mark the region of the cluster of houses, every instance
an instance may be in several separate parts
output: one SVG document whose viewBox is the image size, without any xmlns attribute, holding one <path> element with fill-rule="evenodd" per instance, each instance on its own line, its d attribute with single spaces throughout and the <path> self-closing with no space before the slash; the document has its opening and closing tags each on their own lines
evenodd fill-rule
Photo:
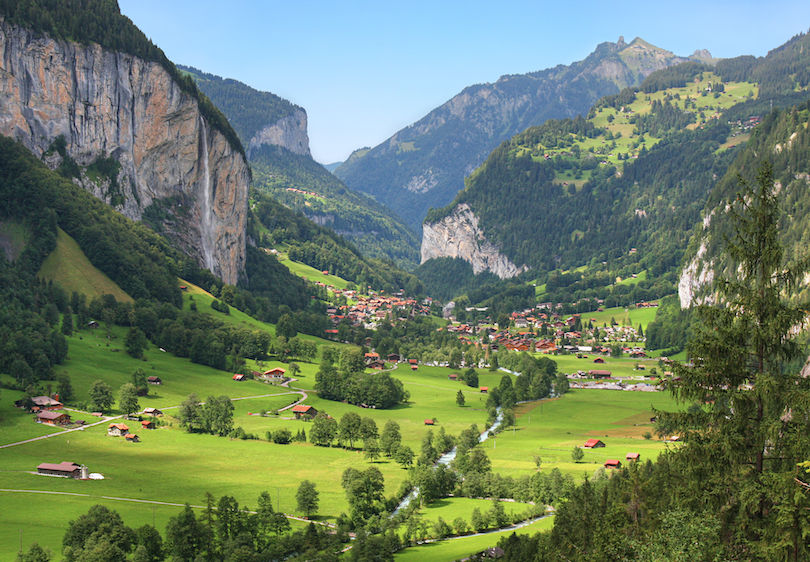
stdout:
<svg viewBox="0 0 810 562">
<path fill-rule="evenodd" d="M 110 423 L 108 427 L 107 436 L 124 437 L 125 441 L 138 443 L 140 440 L 139 436 L 130 432 L 129 426 L 123 423 Z M 154 424 L 150 421 L 145 421 L 141 424 Z"/>
<path fill-rule="evenodd" d="M 603 448 L 607 446 L 602 441 L 596 438 L 588 439 L 583 445 L 582 448 L 588 449 Z M 604 463 L 604 467 L 608 469 L 614 469 L 621 468 L 621 462 L 616 459 L 609 459 Z M 640 454 L 635 452 L 627 452 L 625 459 L 628 462 L 640 461 Z"/>
<path fill-rule="evenodd" d="M 290 188 L 286 188 L 286 191 L 300 194 L 318 197 L 324 197 L 324 196 L 316 193 L 298 189 L 296 188 L 288 187 Z"/>
<path fill-rule="evenodd" d="M 58 399 L 58 394 L 52 397 L 48 396 L 38 396 L 31 398 L 31 403 L 21 400 L 15 401 L 15 406 L 24 409 L 28 409 L 35 415 L 36 422 L 43 424 L 63 427 L 74 423 L 71 419 L 70 415 L 62 411 L 63 405 Z"/>
<path fill-rule="evenodd" d="M 355 300 L 354 304 L 348 305 L 338 308 L 327 309 L 327 314 L 335 326 L 345 319 L 353 326 L 363 326 L 368 329 L 375 329 L 380 322 L 387 321 L 394 323 L 398 321 L 404 322 L 418 315 L 430 316 L 430 299 L 420 303 L 412 298 L 405 298 L 401 292 L 390 296 L 375 294 L 368 296 L 359 295 L 354 291 L 343 291 L 343 295 Z M 327 333 L 337 333 L 337 330 L 327 330 Z"/>
</svg>

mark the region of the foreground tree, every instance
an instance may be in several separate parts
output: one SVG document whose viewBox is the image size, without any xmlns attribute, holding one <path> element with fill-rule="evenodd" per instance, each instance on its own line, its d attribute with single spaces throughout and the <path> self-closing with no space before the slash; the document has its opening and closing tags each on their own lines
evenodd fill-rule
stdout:
<svg viewBox="0 0 810 562">
<path fill-rule="evenodd" d="M 108 410 L 115 402 L 112 389 L 109 385 L 102 380 L 96 380 L 91 385 L 89 392 L 93 407 L 101 412 Z"/>
<path fill-rule="evenodd" d="M 119 409 L 127 415 L 132 413 L 138 411 L 139 407 L 138 394 L 138 389 L 131 383 L 126 383 L 119 389 Z"/>
<path fill-rule="evenodd" d="M 296 499 L 298 511 L 302 512 L 308 517 L 317 511 L 319 503 L 319 494 L 314 483 L 304 479 L 300 484 L 296 494 Z"/>
<path fill-rule="evenodd" d="M 661 429 L 681 436 L 685 447 L 670 460 L 685 475 L 684 500 L 696 513 L 708 508 L 714 513 L 723 513 L 721 534 L 732 537 L 734 548 L 757 560 L 806 560 L 810 527 L 810 499 L 797 478 L 797 464 L 810 453 L 808 429 L 809 379 L 798 373 L 803 353 L 796 341 L 797 328 L 807 323 L 808 304 L 795 301 L 796 290 L 808 271 L 808 260 L 800 260 L 787 269 L 779 239 L 779 216 L 771 165 L 760 166 L 755 187 L 741 180 L 743 189 L 729 205 L 734 231 L 725 251 L 731 260 L 725 269 L 729 276 L 715 280 L 716 303 L 699 306 L 697 311 L 701 322 L 689 349 L 693 365 L 676 365 L 671 390 L 680 403 L 704 405 L 681 413 L 662 414 Z M 707 494 L 705 490 L 724 490 L 724 494 Z"/>
</svg>

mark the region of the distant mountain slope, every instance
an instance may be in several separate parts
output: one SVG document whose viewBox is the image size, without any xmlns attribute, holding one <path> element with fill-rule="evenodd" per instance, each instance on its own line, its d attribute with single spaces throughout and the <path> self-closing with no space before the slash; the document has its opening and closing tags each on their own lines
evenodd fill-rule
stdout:
<svg viewBox="0 0 810 562">
<path fill-rule="evenodd" d="M 363 254 L 373 258 L 388 259 L 407 269 L 415 268 L 419 259 L 419 238 L 393 212 L 363 194 L 348 189 L 340 180 L 311 158 L 307 133 L 307 117 L 303 109 L 269 92 L 261 92 L 235 80 L 225 79 L 188 67 L 179 67 L 195 79 L 199 87 L 224 113 L 246 146 L 253 173 L 254 187 L 304 215 L 319 225 L 332 229 L 355 245 Z"/>
<path fill-rule="evenodd" d="M 356 152 L 334 172 L 351 188 L 368 193 L 400 215 L 413 228 L 418 230 L 429 208 L 446 206 L 464 185 L 463 181 L 499 143 L 533 125 L 539 125 L 551 118 L 573 117 L 587 112 L 593 103 L 602 96 L 617 93 L 624 87 L 638 84 L 653 71 L 689 60 L 650 45 L 638 38 L 628 45 L 621 37 L 617 43 L 602 43 L 583 61 L 523 75 L 502 76 L 496 83 L 470 86 L 443 105 L 373 149 Z M 710 56 L 706 51 L 697 54 L 696 59 Z"/>
<path fill-rule="evenodd" d="M 639 86 L 599 100 L 584 118 L 553 120 L 525 131 L 500 145 L 470 178 L 451 206 L 430 211 L 424 225 L 423 259 L 458 256 L 448 248 L 468 247 L 474 250 L 462 256 L 474 271 L 491 271 L 504 278 L 516 272 L 489 267 L 493 256 L 480 255 L 484 249 L 494 247 L 500 258 L 519 268 L 534 269 L 541 277 L 547 272 L 588 265 L 589 274 L 604 270 L 624 276 L 647 268 L 650 278 L 671 277 L 667 284 L 640 298 L 649 300 L 675 290 L 673 273 L 679 268 L 696 224 L 714 208 L 715 195 L 736 174 L 727 172 L 753 129 L 769 108 L 790 108 L 810 97 L 803 75 L 809 66 L 810 37 L 802 34 L 744 71 L 734 74 L 735 65 L 709 66 L 690 62 L 652 74 Z M 780 158 L 804 159 L 801 149 L 786 151 L 786 146 L 801 147 L 801 133 L 795 129 L 770 145 L 764 144 L 754 151 L 761 158 L 781 149 Z M 800 166 L 783 167 L 777 175 L 785 186 L 808 172 Z M 703 269 L 697 241 L 688 253 L 699 267 L 684 277 L 695 281 Z M 570 299 L 585 298 L 587 286 L 571 287 Z M 759 75 L 761 82 L 735 81 L 731 78 L 750 79 Z M 431 265 L 432 278 L 441 278 L 442 274 Z M 795 237 L 805 221 L 791 227 Z M 752 158 L 750 148 L 739 158 Z M 801 109 L 793 120 L 803 122 Z"/>
</svg>

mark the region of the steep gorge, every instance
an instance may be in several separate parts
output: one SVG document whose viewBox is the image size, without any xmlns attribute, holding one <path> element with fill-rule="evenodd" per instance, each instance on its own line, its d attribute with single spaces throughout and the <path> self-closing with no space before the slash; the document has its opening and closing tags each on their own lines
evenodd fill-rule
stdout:
<svg viewBox="0 0 810 562">
<path fill-rule="evenodd" d="M 184 92 L 159 63 L 148 62 L 128 54 L 106 50 L 96 44 L 85 45 L 54 39 L 25 28 L 12 26 L 0 18 L 0 134 L 14 138 L 55 168 L 62 159 L 47 152 L 56 138 L 64 136 L 66 154 L 84 168 L 103 158 L 112 158 L 119 164 L 114 183 L 86 173 L 77 182 L 133 221 L 150 216 L 160 218 L 160 224 L 149 222 L 202 265 L 228 283 L 235 284 L 244 268 L 246 247 L 247 201 L 250 171 L 244 156 L 229 143 L 225 136 L 206 121 L 195 98 Z"/>
</svg>

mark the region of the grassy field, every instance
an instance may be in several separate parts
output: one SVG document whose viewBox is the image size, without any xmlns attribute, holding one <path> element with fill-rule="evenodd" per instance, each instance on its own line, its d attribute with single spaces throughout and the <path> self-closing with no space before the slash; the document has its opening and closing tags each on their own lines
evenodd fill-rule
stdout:
<svg viewBox="0 0 810 562">
<path fill-rule="evenodd" d="M 303 263 L 290 260 L 285 255 L 278 260 L 289 269 L 294 274 L 313 282 L 320 282 L 344 290 L 348 287 L 349 282 L 342 278 L 337 276 L 323 273 L 323 272 Z"/>
<path fill-rule="evenodd" d="M 42 265 L 38 276 L 48 280 L 58 281 L 69 294 L 74 291 L 85 295 L 90 299 L 107 294 L 114 295 L 117 301 L 130 302 L 134 300 L 106 275 L 93 266 L 73 238 L 62 230 L 58 228 L 57 239 L 57 247 L 45 260 Z"/>
<path fill-rule="evenodd" d="M 609 459 L 619 459 L 624 463 L 627 452 L 639 452 L 642 460 L 654 459 L 670 445 L 659 441 L 645 439 L 642 434 L 653 431 L 650 421 L 653 408 L 675 410 L 677 405 L 666 392 L 651 393 L 599 390 L 572 390 L 560 399 L 522 404 L 516 408 L 517 425 L 484 444 L 492 461 L 493 471 L 516 476 L 535 470 L 534 456 L 540 456 L 542 472 L 557 467 L 564 473 L 571 474 L 577 478 L 591 474 Z M 602 440 L 607 447 L 584 451 L 584 460 L 578 464 L 571 461 L 571 452 L 574 447 L 581 446 L 586 440 L 594 437 Z"/>
<path fill-rule="evenodd" d="M 474 535 L 410 547 L 399 552 L 394 555 L 396 562 L 445 562 L 459 559 L 484 550 L 495 545 L 504 536 L 508 536 L 513 530 L 483 535 Z M 551 529 L 553 522 L 553 518 L 549 517 L 536 522 L 529 526 L 513 531 L 518 534 L 533 534 Z"/>
<path fill-rule="evenodd" d="M 99 502 L 120 511 L 129 525 L 140 525 L 154 517 L 159 529 L 180 509 L 150 502 L 201 504 L 205 493 L 233 495 L 243 506 L 254 507 L 259 493 L 267 489 L 285 512 L 295 513 L 294 496 L 301 479 L 313 480 L 320 493 L 319 518 L 331 520 L 349 508 L 339 481 L 345 468 L 371 466 L 360 451 L 298 443 L 280 446 L 263 440 L 265 433 L 287 427 L 294 435 L 302 428 L 309 434 L 312 423 L 288 418 L 289 414 L 261 417 L 256 412 L 278 409 L 298 398 L 290 390 L 256 381 L 234 382 L 230 374 L 192 363 L 150 347 L 145 361 L 133 359 L 121 350 L 125 331 L 115 328 L 109 341 L 103 329 L 85 330 L 70 338 L 70 357 L 63 367 L 71 376 L 78 400 L 88 400 L 88 388 L 95 379 L 105 379 L 116 392 L 138 366 L 162 378 L 165 384 L 150 388 L 150 396 L 140 399 L 140 405 L 167 409 L 180 403 L 189 393 L 246 398 L 234 401 L 234 425 L 259 436 L 262 440 L 233 440 L 229 438 L 185 433 L 167 411 L 163 426 L 150 432 L 130 423 L 142 441 L 137 444 L 106 435 L 106 424 L 67 434 L 34 423 L 31 416 L 11 406 L 20 394 L 5 389 L 0 395 L 0 444 L 55 432 L 55 437 L 4 449 L 0 490 L 30 490 L 26 493 L 0 492 L 4 506 L 14 507 L 37 500 L 48 505 L 47 511 L 29 511 L 17 518 L 6 508 L 0 519 L 0 562 L 11 562 L 19 546 L 19 529 L 23 529 L 24 545 L 35 539 L 57 551 L 66 523 Z M 577 476 L 591 472 L 606 459 L 634 450 L 647 459 L 656 456 L 665 445 L 640 438 L 646 427 L 632 425 L 649 417 L 649 406 L 672 406 L 665 394 L 642 394 L 601 391 L 574 391 L 558 402 L 520 406 L 517 430 L 505 433 L 485 444 L 496 471 L 517 476 L 534 471 L 533 455 L 543 456 L 543 471 L 554 466 Z M 437 418 L 434 434 L 441 428 L 455 436 L 475 422 L 482 430 L 486 421 L 485 396 L 478 390 L 448 379 L 451 369 L 421 366 L 415 372 L 404 366 L 392 372 L 411 394 L 410 402 L 388 410 L 373 410 L 321 399 L 311 393 L 306 403 L 337 418 L 350 411 L 374 419 L 381 431 L 387 419 L 399 422 L 404 443 L 417 452 L 427 430 L 424 419 Z M 106 479 L 86 482 L 32 475 L 40 462 L 82 462 Z M 469 553 L 494 544 L 491 536 L 461 539 L 417 548 L 443 559 L 457 548 Z M 475 500 L 457 499 L 436 501 L 424 511 L 428 519 L 442 517 L 447 521 L 470 511 Z M 407 476 L 407 470 L 383 458 L 374 464 L 384 475 L 387 495 L 395 493 Z M 570 449 L 591 435 L 599 435 L 609 448 L 586 452 L 585 463 L 570 463 Z M 299 363 L 302 371 L 292 386 L 312 391 L 318 364 Z M 479 371 L 480 386 L 496 386 L 504 373 Z M 214 298 L 191 285 L 188 290 L 198 307 Z M 269 326 L 239 317 L 234 310 L 229 320 L 267 330 Z M 467 400 L 465 407 L 456 406 L 455 396 L 462 389 Z M 270 360 L 264 368 L 284 365 Z M 521 504 L 506 504 L 508 512 Z M 412 556 L 407 550 L 397 558 Z"/>
<path fill-rule="evenodd" d="M 628 357 L 615 358 L 611 357 L 601 357 L 605 362 L 601 364 L 596 364 L 593 362 L 597 355 L 586 353 L 581 359 L 574 355 L 564 355 L 554 356 L 553 360 L 557 362 L 558 370 L 565 373 L 572 374 L 581 370 L 586 372 L 593 369 L 604 370 L 608 370 L 612 372 L 613 377 L 639 377 L 650 374 L 650 369 L 654 367 L 658 368 L 658 363 L 657 359 L 632 359 Z M 635 370 L 637 365 L 645 366 L 645 370 Z"/>
<path fill-rule="evenodd" d="M 631 325 L 637 328 L 640 323 L 645 330 L 647 325 L 655 319 L 657 308 L 653 307 L 649 308 L 634 308 L 630 309 L 622 307 L 617 307 L 605 309 L 601 312 L 590 312 L 581 314 L 582 323 L 586 325 L 589 320 L 596 326 L 610 325 L 612 319 L 620 325 Z"/>
</svg>

